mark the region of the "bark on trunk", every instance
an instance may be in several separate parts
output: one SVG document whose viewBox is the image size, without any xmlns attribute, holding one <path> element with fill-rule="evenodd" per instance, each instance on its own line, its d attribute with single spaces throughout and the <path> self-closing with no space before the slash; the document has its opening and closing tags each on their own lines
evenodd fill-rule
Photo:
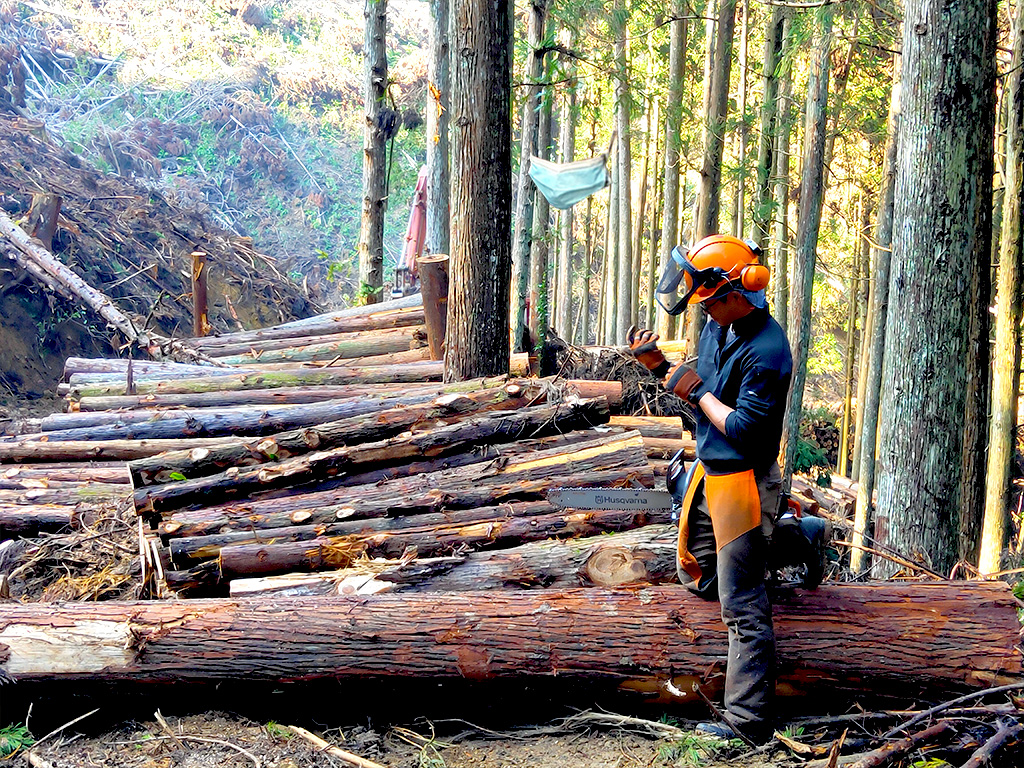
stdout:
<svg viewBox="0 0 1024 768">
<path fill-rule="evenodd" d="M 454 0 L 453 47 L 458 53 L 453 68 L 453 97 L 454 151 L 451 283 L 444 376 L 447 381 L 505 373 L 509 364 L 509 309 L 511 202 L 510 85 L 511 8 L 508 2 L 485 3 L 481 0 Z"/>
<path fill-rule="evenodd" d="M 424 302 L 426 332 L 431 360 L 439 361 L 444 359 L 444 345 L 446 333 L 449 284 L 448 264 L 449 258 L 447 254 L 433 254 L 419 257 L 417 261 Z"/>
<path fill-rule="evenodd" d="M 107 681 L 304 680 L 321 677 L 454 677 L 475 679 L 540 676 L 622 678 L 653 675 L 664 679 L 681 673 L 700 674 L 726 660 L 727 636 L 717 604 L 700 600 L 678 585 L 631 590 L 594 589 L 379 595 L 374 597 L 39 604 L 0 605 L 0 638 L 3 672 L 17 681 L 83 679 Z M 956 689 L 985 687 L 1020 676 L 1015 605 L 1005 585 L 888 584 L 831 586 L 796 595 L 773 606 L 783 679 L 804 688 L 898 691 L 904 697 L 922 687 Z"/>
<path fill-rule="evenodd" d="M 514 351 L 526 351 L 525 341 L 528 337 L 528 325 L 527 310 L 529 291 L 530 259 L 533 219 L 533 211 L 536 188 L 529 175 L 530 159 L 536 152 L 540 88 L 539 84 L 543 72 L 544 54 L 540 50 L 543 41 L 547 10 L 547 0 L 532 0 L 529 5 L 527 28 L 527 42 L 528 48 L 524 65 L 524 80 L 526 84 L 520 127 L 520 158 L 515 200 L 515 217 L 513 222 L 511 290 L 512 304 L 511 326 L 513 331 Z"/>
<path fill-rule="evenodd" d="M 959 515 L 963 501 L 964 420 L 970 383 L 968 379 L 972 315 L 971 292 L 981 243 L 988 247 L 988 235 L 980 225 L 990 204 L 991 117 L 994 113 L 995 6 L 976 2 L 948 8 L 931 0 L 910 0 L 905 11 L 902 82 L 915 84 L 904 89 L 894 217 L 902 225 L 894 230 L 890 299 L 904 317 L 927 318 L 927 322 L 900 323 L 887 329 L 882 392 L 878 517 L 889 521 L 885 527 L 876 526 L 876 540 L 898 551 L 921 554 L 937 572 L 949 572 L 958 557 Z M 935 269 L 935 254 L 941 254 L 941 269 Z"/>
<path fill-rule="evenodd" d="M 773 148 L 778 129 L 779 103 L 778 95 L 779 77 L 778 71 L 782 48 L 785 13 L 781 6 L 773 5 L 766 29 L 762 67 L 763 98 L 760 113 L 760 128 L 756 175 L 756 196 L 753 206 L 753 236 L 756 242 L 766 249 L 769 243 L 771 226 L 774 211 L 772 189 L 776 159 Z"/>
<path fill-rule="evenodd" d="M 364 85 L 364 106 L 365 118 L 363 160 L 363 198 L 359 252 L 360 297 L 365 304 L 374 304 L 382 301 L 383 279 L 383 250 L 384 218 L 387 206 L 386 142 L 392 133 L 397 130 L 397 114 L 387 106 L 388 69 L 386 40 L 387 0 L 366 0 L 365 10 Z"/>
<path fill-rule="evenodd" d="M 635 322 L 634 272 L 632 260 L 632 217 L 631 198 L 632 194 L 631 145 L 631 95 L 629 85 L 629 67 L 627 45 L 627 29 L 628 13 L 624 0 L 617 0 L 612 15 L 613 24 L 612 31 L 615 37 L 614 56 L 616 69 L 615 86 L 616 123 L 618 148 L 616 159 L 618 170 L 617 204 L 618 210 L 617 247 L 617 286 L 615 306 L 615 323 L 610 343 L 617 344 L 624 342 L 627 329 Z"/>
<path fill-rule="evenodd" d="M 1004 206 L 999 259 L 994 360 L 992 382 L 992 412 L 990 424 L 985 509 L 978 569 L 983 575 L 999 572 L 1009 515 L 1011 470 L 1014 454 L 1021 361 L 1021 326 L 1022 310 L 1021 277 L 1024 272 L 1024 228 L 1021 221 L 1021 196 L 1024 192 L 1024 82 L 1020 69 L 1024 62 L 1024 4 L 1017 4 L 1012 32 L 1013 55 L 1010 67 L 1010 77 L 1004 98 L 1008 99 Z"/>
<path fill-rule="evenodd" d="M 857 574 L 870 564 L 870 557 L 861 549 L 873 532 L 871 530 L 876 467 L 876 444 L 888 310 L 895 186 L 896 182 L 896 163 L 900 129 L 899 78 L 899 59 L 894 58 L 894 75 L 889 114 L 883 183 L 879 198 L 879 205 L 874 239 L 876 244 L 873 263 L 873 322 L 870 342 L 862 433 L 859 480 L 853 531 L 850 539 L 856 545 L 851 552 L 851 569 Z"/>
<path fill-rule="evenodd" d="M 451 0 L 431 0 L 430 59 L 428 66 L 428 93 L 426 123 L 426 163 L 428 170 L 425 251 L 429 254 L 448 254 L 450 247 L 450 138 L 451 69 L 449 35 Z"/>
<path fill-rule="evenodd" d="M 671 257 L 671 251 L 678 243 L 679 206 L 682 112 L 682 99 L 684 83 L 688 24 L 685 0 L 672 0 L 672 17 L 670 36 L 668 86 L 665 126 L 664 208 L 660 260 L 660 269 L 664 269 Z M 676 317 L 660 309 L 657 314 L 657 330 L 664 340 L 676 338 Z"/>
<path fill-rule="evenodd" d="M 833 9 L 827 5 L 820 10 L 820 21 L 815 33 L 815 53 L 813 67 L 808 83 L 803 167 L 797 237 L 794 252 L 792 303 L 794 312 L 790 316 L 790 340 L 793 356 L 793 375 L 788 400 L 784 440 L 784 461 L 783 478 L 792 475 L 801 418 L 810 344 L 811 302 L 817 252 L 817 245 L 825 183 L 824 160 L 829 71 L 828 66 L 831 46 Z"/>
</svg>

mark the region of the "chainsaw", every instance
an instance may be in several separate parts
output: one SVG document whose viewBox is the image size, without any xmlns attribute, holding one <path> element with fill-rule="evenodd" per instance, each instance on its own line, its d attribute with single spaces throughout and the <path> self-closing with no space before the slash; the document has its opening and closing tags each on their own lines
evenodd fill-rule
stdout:
<svg viewBox="0 0 1024 768">
<path fill-rule="evenodd" d="M 823 579 L 826 563 L 826 550 L 831 537 L 831 527 L 828 521 L 801 510 L 800 504 L 784 493 L 768 549 L 768 585 L 780 589 L 796 588 L 815 589 Z M 685 486 L 681 480 L 684 474 L 682 450 L 670 461 L 667 479 L 668 490 L 637 488 L 560 488 L 549 490 L 547 497 L 550 502 L 563 509 L 596 510 L 670 510 L 673 523 L 681 518 Z M 688 581 L 681 576 L 680 581 Z"/>
</svg>

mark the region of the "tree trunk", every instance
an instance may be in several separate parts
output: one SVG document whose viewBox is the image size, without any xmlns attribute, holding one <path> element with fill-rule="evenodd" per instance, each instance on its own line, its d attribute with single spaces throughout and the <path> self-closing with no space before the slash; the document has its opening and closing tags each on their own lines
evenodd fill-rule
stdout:
<svg viewBox="0 0 1024 768">
<path fill-rule="evenodd" d="M 859 482 L 860 462 L 864 416 L 864 405 L 867 382 L 871 328 L 873 317 L 871 309 L 872 296 L 870 275 L 871 271 L 870 251 L 871 241 L 869 235 L 872 198 L 862 191 L 861 195 L 862 205 L 858 241 L 858 301 L 860 334 L 858 344 L 856 409 L 854 423 L 854 442 L 850 477 L 853 482 Z"/>
<path fill-rule="evenodd" d="M 0 630 L 5 674 L 19 681 L 76 679 L 149 681 L 268 680 L 386 676 L 481 679 L 502 677 L 629 678 L 654 675 L 664 680 L 680 673 L 699 675 L 726 660 L 727 634 L 716 603 L 699 600 L 677 585 L 642 589 L 504 590 L 480 592 L 240 600 L 4 604 L 0 609 Z M 1021 674 L 1015 606 L 1006 585 L 887 584 L 830 586 L 794 596 L 773 606 L 783 680 L 798 687 L 899 693 L 903 699 L 924 687 L 954 689 L 988 687 Z"/>
<path fill-rule="evenodd" d="M 995 338 L 992 383 L 992 414 L 990 423 L 984 521 L 978 566 L 982 575 L 999 572 L 1007 527 L 1012 463 L 1015 451 L 1018 401 L 1021 361 L 1021 328 L 1022 314 L 1021 275 L 1024 270 L 1024 236 L 1021 221 L 1021 197 L 1024 192 L 1024 90 L 1020 68 L 1024 63 L 1024 21 L 1021 4 L 1017 4 L 1012 31 L 1013 55 L 1005 97 L 1009 106 L 1007 124 L 1004 203 L 998 274 Z"/>
<path fill-rule="evenodd" d="M 458 53 L 453 73 L 454 150 L 452 244 L 445 375 L 447 381 L 501 374 L 509 369 L 508 307 L 511 260 L 508 233 L 511 229 L 510 102 L 511 76 L 509 58 L 511 35 L 511 6 L 505 1 L 488 4 L 480 0 L 456 0 L 454 7 L 453 46 Z"/>
<path fill-rule="evenodd" d="M 844 359 L 844 388 L 843 407 L 840 430 L 839 448 L 837 460 L 837 472 L 844 477 L 849 477 L 850 440 L 851 422 L 853 413 L 854 361 L 856 353 L 856 333 L 857 305 L 858 294 L 857 289 L 857 277 L 851 274 L 848 293 L 847 335 Z"/>
<path fill-rule="evenodd" d="M 858 574 L 871 564 L 868 554 L 859 548 L 869 543 L 876 475 L 876 448 L 888 312 L 895 190 L 896 186 L 896 166 L 900 134 L 900 65 L 898 57 L 894 57 L 893 75 L 882 186 L 880 193 L 874 241 L 872 308 L 873 320 L 869 346 L 866 350 L 869 357 L 861 442 L 860 469 L 854 525 L 850 540 L 856 545 L 851 552 L 851 570 Z"/>
<path fill-rule="evenodd" d="M 773 304 L 774 316 L 784 331 L 788 333 L 789 293 L 789 251 L 790 134 L 792 127 L 792 66 L 785 64 L 785 55 L 792 46 L 790 14 L 784 9 L 782 27 L 783 63 L 780 78 L 779 118 L 775 140 L 775 194 L 776 204 L 773 222 L 773 248 L 775 256 Z"/>
<path fill-rule="evenodd" d="M 427 193 L 425 249 L 427 254 L 448 254 L 450 250 L 450 166 L 449 118 L 451 91 L 449 29 L 450 19 L 450 0 L 431 0 L 430 56 L 427 79 L 426 137 Z"/>
<path fill-rule="evenodd" d="M 773 214 L 772 193 L 773 175 L 777 159 L 773 151 L 773 145 L 779 130 L 779 64 L 781 57 L 785 14 L 781 6 L 773 5 L 766 29 L 762 67 L 763 98 L 760 113 L 760 127 L 756 175 L 756 188 L 752 214 L 753 224 L 753 238 L 763 249 L 768 249 Z"/>
<path fill-rule="evenodd" d="M 615 296 L 615 320 L 609 342 L 614 345 L 624 343 L 626 331 L 634 321 L 633 273 L 632 254 L 632 221 L 631 204 L 632 188 L 631 165 L 631 101 L 627 31 L 628 11 L 623 0 L 617 0 L 611 16 L 616 73 L 615 82 L 616 123 L 618 147 L 617 157 L 618 179 L 616 204 L 618 209 L 617 244 L 617 276 Z"/>
<path fill-rule="evenodd" d="M 550 314 L 550 284 L 549 280 L 550 252 L 550 206 L 543 194 L 535 192 L 530 250 L 528 325 L 530 334 L 530 350 L 540 350 L 546 338 Z M 543 160 L 550 160 L 551 154 L 553 103 L 553 88 L 546 84 L 539 93 L 540 103 L 538 116 L 536 156 Z M 545 60 L 544 80 L 549 83 L 553 78 L 552 58 L 548 56 Z"/>
<path fill-rule="evenodd" d="M 668 79 L 668 91 L 665 114 L 664 208 L 660 258 L 660 264 L 662 271 L 671 257 L 671 250 L 678 244 L 679 232 L 681 137 L 684 82 L 688 25 L 685 0 L 672 0 Z M 676 338 L 676 318 L 661 309 L 658 313 L 657 330 L 663 339 Z"/>
<path fill-rule="evenodd" d="M 528 337 L 527 309 L 529 292 L 530 261 L 534 203 L 536 188 L 529 175 L 530 159 L 536 153 L 539 112 L 540 83 L 543 71 L 544 55 L 540 50 L 546 25 L 547 0 L 530 0 L 527 27 L 527 52 L 524 67 L 525 94 L 523 104 L 520 131 L 520 154 L 519 173 L 515 199 L 515 213 L 512 243 L 512 323 L 514 352 L 526 351 L 525 341 Z"/>
<path fill-rule="evenodd" d="M 706 82 L 706 109 L 703 124 L 703 155 L 700 188 L 694 224 L 693 243 L 707 236 L 719 232 L 721 171 L 724 148 L 725 127 L 728 115 L 728 95 L 730 79 L 736 0 L 718 0 L 715 47 L 711 76 Z M 704 315 L 698 306 L 689 309 L 689 356 L 696 356 L 700 336 L 704 323 Z"/>
<path fill-rule="evenodd" d="M 387 105 L 388 70 L 386 37 L 387 17 L 387 0 L 366 0 L 364 15 L 366 21 L 364 51 L 364 108 L 365 116 L 363 174 L 363 200 L 359 249 L 359 296 L 365 304 L 374 304 L 382 301 L 383 279 L 383 248 L 384 220 L 387 204 L 387 162 L 386 143 L 391 133 L 397 129 L 397 116 Z"/>
<path fill-rule="evenodd" d="M 732 225 L 732 234 L 742 239 L 745 235 L 745 187 L 747 175 L 746 162 L 748 134 L 747 116 L 746 112 L 747 102 L 748 33 L 749 29 L 749 0 L 741 0 L 741 13 L 742 17 L 740 37 L 740 45 L 737 64 L 739 69 L 738 102 L 739 122 L 736 129 L 738 136 L 737 166 L 738 170 Z"/>
<path fill-rule="evenodd" d="M 573 341 L 570 327 L 572 310 L 573 286 L 571 262 L 575 250 L 573 226 L 574 222 L 573 208 L 560 211 L 560 246 L 557 264 L 557 294 L 555 298 L 556 311 L 555 320 L 556 331 L 563 339 Z M 576 85 L 571 83 L 563 95 L 562 106 L 561 131 L 559 142 L 561 150 L 561 162 L 568 163 L 575 160 L 575 124 L 579 114 L 576 105 Z M 571 78 L 575 78 L 575 65 L 569 65 L 567 75 Z M 581 297 L 585 307 L 586 299 Z"/>
<path fill-rule="evenodd" d="M 488 506 L 506 501 L 537 500 L 549 489 L 558 485 L 610 486 L 632 477 L 649 487 L 653 482 L 639 435 L 625 434 L 542 450 L 530 455 L 516 455 L 459 467 L 411 476 L 360 487 L 346 487 L 283 497 L 271 497 L 221 505 L 200 510 L 176 513 L 173 518 L 160 524 L 160 533 L 195 536 L 222 531 L 285 527 L 289 525 L 335 522 L 340 519 L 421 513 Z"/>
<path fill-rule="evenodd" d="M 191 505 L 214 503 L 247 496 L 263 491 L 321 481 L 340 475 L 403 463 L 425 456 L 434 458 L 460 453 L 481 445 L 511 442 L 521 435 L 540 436 L 553 432 L 570 431 L 606 422 L 608 418 L 608 404 L 603 398 L 568 404 L 536 406 L 498 413 L 481 415 L 455 424 L 407 436 L 320 451 L 271 464 L 244 468 L 234 467 L 222 473 L 156 486 L 137 488 L 134 497 L 136 511 L 141 515 L 157 514 Z"/>
<path fill-rule="evenodd" d="M 797 237 L 794 252 L 792 304 L 794 312 L 790 316 L 790 340 L 793 356 L 793 377 L 789 394 L 785 429 L 783 437 L 785 459 L 783 477 L 788 479 L 792 474 L 803 407 L 803 399 L 811 334 L 811 308 L 813 281 L 816 263 L 817 244 L 825 184 L 824 154 L 826 134 L 828 87 L 828 65 L 831 46 L 833 8 L 826 6 L 818 11 L 819 17 L 815 32 L 814 59 L 808 82 L 803 164 Z"/>
<path fill-rule="evenodd" d="M 26 227 L 31 237 L 35 238 L 40 241 L 46 250 L 52 252 L 52 243 L 58 223 L 62 201 L 61 195 L 49 193 L 33 193 L 27 217 Z"/>
<path fill-rule="evenodd" d="M 991 117 L 994 113 L 994 5 L 978 1 L 951 7 L 931 0 L 913 0 L 907 4 L 903 40 L 903 82 L 915 85 L 904 90 L 894 216 L 902 224 L 894 230 L 890 299 L 904 317 L 921 320 L 887 327 L 882 391 L 878 520 L 875 539 L 899 552 L 920 554 L 934 570 L 947 573 L 958 558 L 959 515 L 963 501 L 964 418 L 969 394 L 968 374 L 972 325 L 971 289 L 975 286 L 979 247 L 988 247 L 988 233 L 979 228 L 991 203 L 988 170 L 992 149 Z M 880 570 L 893 571 L 887 562 Z"/>
<path fill-rule="evenodd" d="M 661 224 L 663 196 L 663 179 L 660 173 L 664 151 L 664 132 L 660 130 L 660 119 L 656 116 L 653 127 L 655 135 L 652 140 L 656 142 L 655 155 L 653 166 L 653 198 L 650 217 L 646 287 L 647 305 L 646 328 L 657 329 L 657 309 L 656 288 L 659 280 L 658 267 L 658 257 L 662 233 Z"/>
</svg>

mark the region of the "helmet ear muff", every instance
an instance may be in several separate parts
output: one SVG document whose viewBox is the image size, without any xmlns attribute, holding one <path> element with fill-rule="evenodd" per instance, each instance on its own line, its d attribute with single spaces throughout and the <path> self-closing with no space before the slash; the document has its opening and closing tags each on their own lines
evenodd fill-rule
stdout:
<svg viewBox="0 0 1024 768">
<path fill-rule="evenodd" d="M 756 292 L 764 289 L 768 285 L 770 273 L 767 267 L 758 264 L 754 264 L 746 267 L 742 270 L 740 278 L 743 288 L 749 291 Z"/>
</svg>

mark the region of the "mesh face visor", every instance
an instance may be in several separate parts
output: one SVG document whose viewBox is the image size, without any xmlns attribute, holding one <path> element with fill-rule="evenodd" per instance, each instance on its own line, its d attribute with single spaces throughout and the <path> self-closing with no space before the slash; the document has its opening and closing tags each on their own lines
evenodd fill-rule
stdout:
<svg viewBox="0 0 1024 768">
<path fill-rule="evenodd" d="M 672 315 L 680 314 L 698 291 L 703 290 L 702 301 L 719 293 L 726 293 L 733 288 L 728 274 L 718 266 L 698 270 L 691 264 L 684 251 L 677 246 L 671 251 L 671 256 L 662 272 L 656 291 L 657 301 L 665 311 Z"/>
</svg>

